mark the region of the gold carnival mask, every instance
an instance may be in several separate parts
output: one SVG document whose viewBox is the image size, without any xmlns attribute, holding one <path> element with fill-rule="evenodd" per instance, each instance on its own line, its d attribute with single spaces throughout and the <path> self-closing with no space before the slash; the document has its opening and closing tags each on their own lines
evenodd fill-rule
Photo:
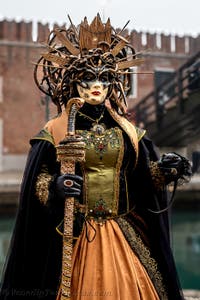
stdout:
<svg viewBox="0 0 200 300">
<path fill-rule="evenodd" d="M 94 105 L 102 103 L 106 97 L 118 107 L 122 113 L 126 113 L 126 97 L 130 89 L 130 67 L 140 64 L 143 60 L 138 58 L 132 45 L 130 44 L 129 37 L 122 36 L 124 30 L 126 26 L 120 31 L 116 32 L 112 27 L 109 18 L 106 23 L 102 23 L 100 16 L 99 13 L 89 25 L 86 16 L 79 26 L 75 27 L 70 18 L 71 25 L 67 30 L 63 27 L 53 29 L 50 33 L 46 47 L 47 51 L 42 54 L 35 67 L 34 76 L 35 81 L 40 90 L 49 96 L 57 107 L 59 113 L 61 110 L 61 106 L 66 104 L 69 99 L 77 96 L 77 92 L 89 103 Z M 85 73 L 90 74 L 92 80 L 85 80 Z"/>
<path fill-rule="evenodd" d="M 87 82 L 87 88 L 82 87 L 81 85 L 77 84 L 77 89 L 80 97 L 84 99 L 86 103 L 88 103 L 92 105 L 97 105 L 103 103 L 106 98 L 108 91 L 108 87 L 104 87 L 103 83 L 99 81 L 89 81 L 91 82 Z"/>
</svg>

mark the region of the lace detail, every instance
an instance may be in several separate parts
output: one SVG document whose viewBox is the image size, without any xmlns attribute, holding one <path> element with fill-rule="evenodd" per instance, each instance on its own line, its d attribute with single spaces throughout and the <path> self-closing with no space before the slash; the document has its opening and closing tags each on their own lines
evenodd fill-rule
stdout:
<svg viewBox="0 0 200 300">
<path fill-rule="evenodd" d="M 48 172 L 46 167 L 44 166 L 42 166 L 41 172 L 37 177 L 36 183 L 35 187 L 36 191 L 35 193 L 38 198 L 43 205 L 44 205 L 47 203 L 49 195 L 49 187 L 52 180 L 53 176 L 51 176 Z"/>
<path fill-rule="evenodd" d="M 165 184 L 165 177 L 161 170 L 160 169 L 157 162 L 151 161 L 150 162 L 149 166 L 152 177 L 153 182 L 156 189 L 158 190 L 162 190 L 162 189 Z"/>
<path fill-rule="evenodd" d="M 158 269 L 157 263 L 154 258 L 151 257 L 150 250 L 143 244 L 142 240 L 136 233 L 134 229 L 124 218 L 120 217 L 115 219 L 121 229 L 131 248 L 136 254 L 145 268 L 149 276 L 152 281 L 159 296 L 161 300 L 168 300 L 168 299 L 164 285 L 162 276 L 159 270 Z"/>
</svg>

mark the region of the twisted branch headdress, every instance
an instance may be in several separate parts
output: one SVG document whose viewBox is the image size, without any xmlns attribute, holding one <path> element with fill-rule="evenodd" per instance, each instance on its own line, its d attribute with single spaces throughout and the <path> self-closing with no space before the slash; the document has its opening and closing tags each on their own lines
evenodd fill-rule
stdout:
<svg viewBox="0 0 200 300">
<path fill-rule="evenodd" d="M 69 99 L 77 95 L 75 84 L 80 83 L 82 75 L 89 69 L 95 72 L 107 72 L 112 75 L 111 84 L 108 97 L 124 112 L 126 103 L 125 98 L 130 88 L 130 79 L 129 68 L 141 63 L 141 59 L 137 59 L 134 49 L 127 38 L 123 37 L 113 29 L 110 23 L 110 18 L 104 25 L 98 13 L 90 25 L 89 25 L 86 17 L 77 28 L 72 24 L 68 29 L 62 28 L 56 28 L 50 32 L 46 47 L 47 51 L 42 54 L 35 66 L 34 74 L 34 78 L 37 85 L 45 94 L 50 96 L 53 102 L 57 105 L 58 111 L 61 111 L 61 105 L 66 103 Z"/>
</svg>

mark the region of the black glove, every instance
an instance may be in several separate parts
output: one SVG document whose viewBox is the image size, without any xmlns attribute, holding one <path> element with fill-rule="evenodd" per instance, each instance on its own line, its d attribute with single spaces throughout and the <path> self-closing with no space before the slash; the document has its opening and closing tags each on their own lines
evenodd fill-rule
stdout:
<svg viewBox="0 0 200 300">
<path fill-rule="evenodd" d="M 177 181 L 182 178 L 182 182 L 189 181 L 190 178 L 192 174 L 191 164 L 190 164 L 189 160 L 182 156 L 174 152 L 170 152 L 172 153 L 167 153 L 162 155 L 161 159 L 158 161 L 158 165 L 165 177 L 166 183 L 167 184 L 173 181 Z"/>
<path fill-rule="evenodd" d="M 56 179 L 55 185 L 55 195 L 60 198 L 64 200 L 67 197 L 74 197 L 78 198 L 80 196 L 82 189 L 83 178 L 77 175 L 71 174 L 65 174 L 60 176 L 59 175 Z"/>
</svg>

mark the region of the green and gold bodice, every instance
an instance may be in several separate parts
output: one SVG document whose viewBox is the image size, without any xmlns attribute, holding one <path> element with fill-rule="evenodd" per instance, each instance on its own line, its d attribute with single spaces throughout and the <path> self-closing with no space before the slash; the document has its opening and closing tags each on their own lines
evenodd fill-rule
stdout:
<svg viewBox="0 0 200 300">
<path fill-rule="evenodd" d="M 106 218 L 116 216 L 118 211 L 119 189 L 119 185 L 120 181 L 119 177 L 120 169 L 122 164 L 124 152 L 124 145 L 122 131 L 118 128 L 111 128 L 101 134 L 91 131 L 80 131 L 78 132 L 83 138 L 86 144 L 86 159 L 83 166 L 84 180 L 84 201 L 86 205 L 86 215 L 96 218 Z"/>
</svg>

